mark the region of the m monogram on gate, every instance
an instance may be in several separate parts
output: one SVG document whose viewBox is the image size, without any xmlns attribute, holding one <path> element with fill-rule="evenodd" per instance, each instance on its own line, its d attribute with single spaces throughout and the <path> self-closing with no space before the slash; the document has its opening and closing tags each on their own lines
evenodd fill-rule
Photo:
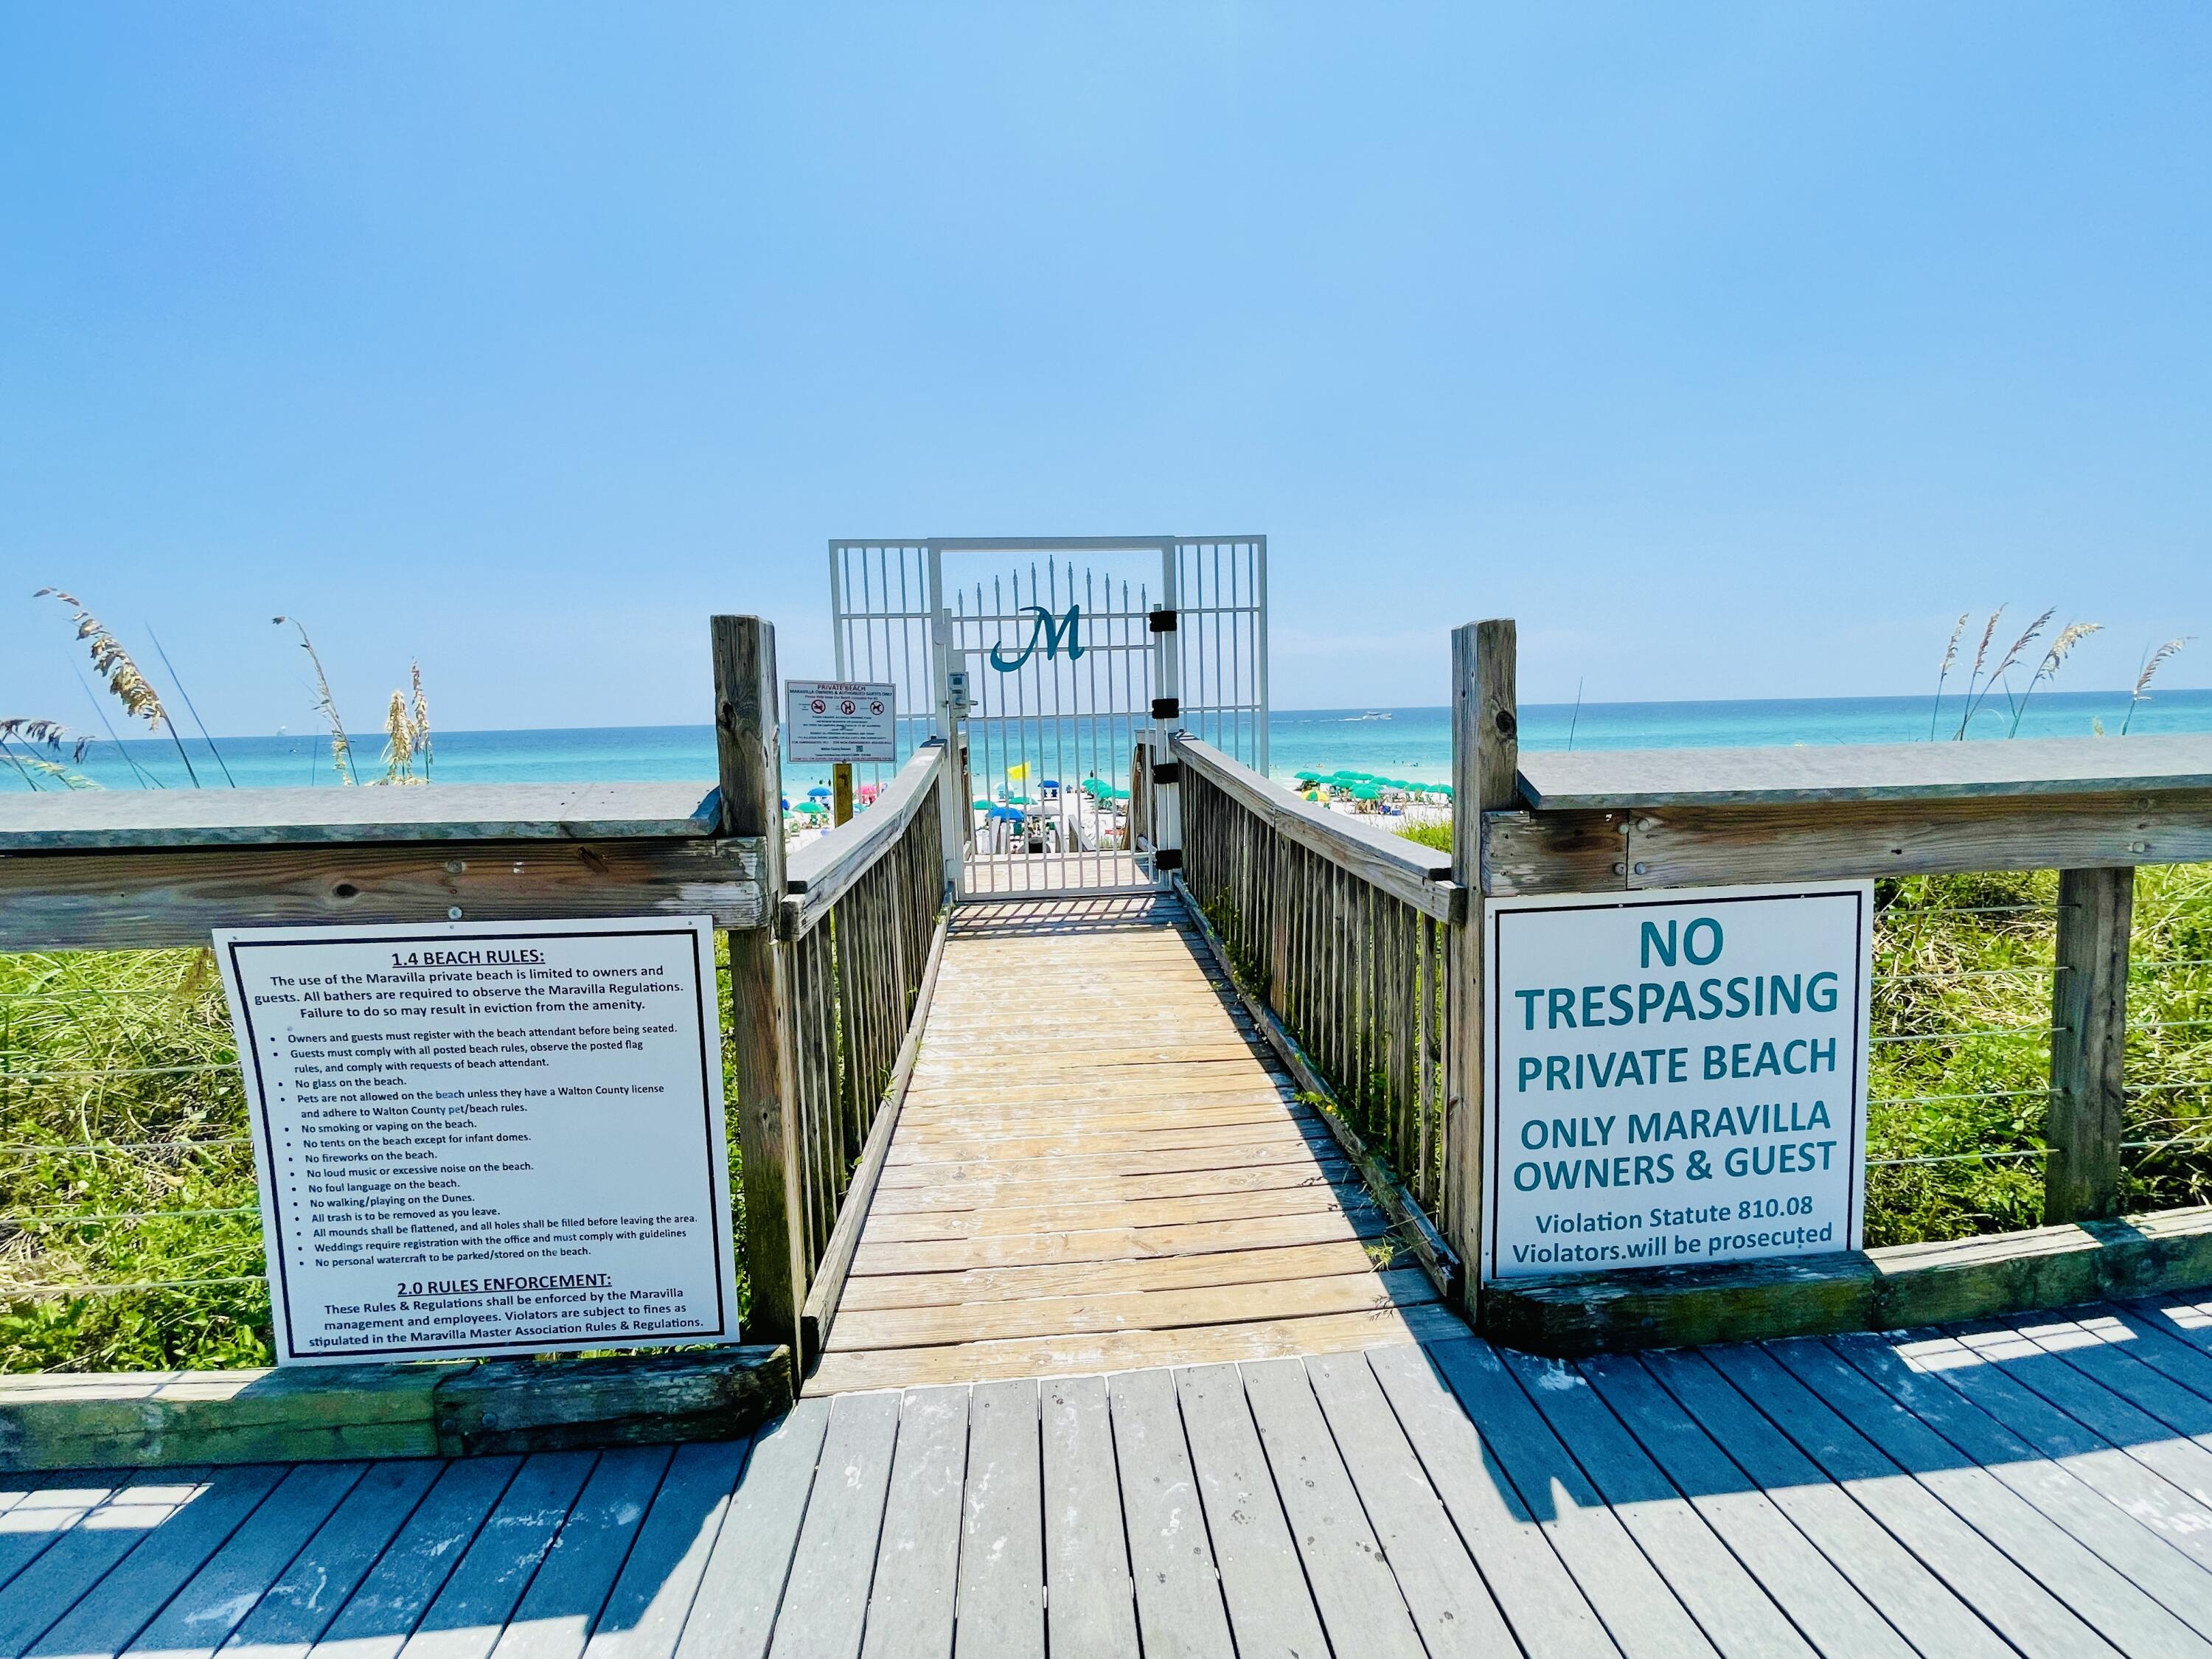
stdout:
<svg viewBox="0 0 2212 1659">
<path fill-rule="evenodd" d="M 1040 638 L 1045 642 L 1045 660 L 1051 661 L 1058 655 L 1065 641 L 1067 659 L 1073 662 L 1085 654 L 1079 638 L 1080 605 L 1071 603 L 1063 619 L 1056 621 L 1045 607 L 1033 605 L 1021 608 L 1035 618 L 1030 636 L 1018 657 L 1009 659 L 1003 655 L 1001 645 L 993 644 L 988 657 L 993 668 L 1003 672 L 1016 672 L 1030 659 L 1036 649 Z"/>
</svg>

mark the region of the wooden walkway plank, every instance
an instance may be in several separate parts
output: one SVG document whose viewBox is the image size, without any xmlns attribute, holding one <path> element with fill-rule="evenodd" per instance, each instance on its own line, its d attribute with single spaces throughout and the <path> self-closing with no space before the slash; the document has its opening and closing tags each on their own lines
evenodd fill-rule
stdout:
<svg viewBox="0 0 2212 1659">
<path fill-rule="evenodd" d="M 1701 1355 L 1686 1350 L 1648 1353 L 1640 1362 L 1786 1516 L 1921 1654 L 1948 1659 L 2003 1659 L 2015 1651 L 1932 1570 L 1896 1539 L 1722 1376 Z"/>
<path fill-rule="evenodd" d="M 2101 1337 L 2202 1400 L 2212 1403 L 2212 1354 L 2180 1338 L 2172 1322 L 2162 1317 L 2147 1318 L 2141 1310 L 2124 1304 L 2110 1304 L 2079 1313 L 2075 1322 L 2081 1329 Z"/>
<path fill-rule="evenodd" d="M 958 1565 L 957 1621 L 955 1652 L 958 1659 L 1040 1659 L 1046 1650 L 1042 1456 L 1037 1384 L 1025 1380 L 980 1383 L 970 1390 L 966 1485 Z"/>
<path fill-rule="evenodd" d="M 945 1239 L 986 1234 L 1030 1234 L 1103 1227 L 1195 1224 L 1343 1207 L 1349 1200 L 1341 1183 L 1352 1179 L 1351 1166 L 1324 1159 L 1311 1169 L 1289 1164 L 1042 1187 L 1031 1183 L 1005 1183 L 1001 1188 L 974 1187 L 952 1195 L 925 1191 L 877 1193 L 862 1247 L 876 1239 Z"/>
<path fill-rule="evenodd" d="M 900 1417 L 862 1650 L 864 1659 L 951 1659 L 954 1637 L 962 1511 L 969 1429 L 969 1389 L 960 1386 L 907 1390 L 900 1398 Z"/>
<path fill-rule="evenodd" d="M 1387 1565 L 1431 1659 L 1481 1659 L 1513 1651 L 1515 1643 L 1503 1616 L 1392 1413 L 1391 1407 L 1364 1355 L 1314 1357 L 1302 1364 Z"/>
<path fill-rule="evenodd" d="M 1115 1373 L 1107 1379 L 1122 1512 L 1143 1649 L 1147 1659 L 1236 1659 L 1221 1586 L 1170 1370 L 1158 1368 Z"/>
<path fill-rule="evenodd" d="M 2212 1568 L 2212 1510 L 2047 1401 L 1952 1336 L 1913 1333 L 1876 1339 L 1918 1378 L 1940 1382 L 2203 1568 Z"/>
<path fill-rule="evenodd" d="M 1710 1363 L 1791 1438 L 1799 1449 L 2029 1659 L 2058 1659 L 2111 1651 L 2092 1628 L 1887 1456 L 1765 1351 L 1755 1347 L 1731 1346 L 1705 1351 Z"/>
<path fill-rule="evenodd" d="M 213 1470 L 196 1494 L 178 1505 L 150 1504 L 136 1546 L 110 1568 L 28 1651 L 34 1656 L 71 1656 L 88 1659 L 109 1659 L 120 1653 L 258 1509 L 287 1475 L 282 1465 L 246 1465 Z M 101 1519 L 96 1515 L 85 1524 L 97 1528 Z"/>
<path fill-rule="evenodd" d="M 884 1279 L 878 1278 L 849 1283 L 842 1306 L 845 1311 L 937 1305 L 969 1306 L 1020 1300 L 1231 1286 L 1372 1273 L 1376 1265 L 1362 1243 L 1349 1237 L 1337 1243 L 1259 1249 L 1224 1249 L 1197 1255 L 1014 1267 L 985 1268 Z"/>
<path fill-rule="evenodd" d="M 1133 1589 L 1119 1491 L 1106 1378 L 1091 1376 L 1048 1381 L 1041 1386 L 1042 1469 L 1048 1642 L 1054 1659 L 1136 1659 L 1139 1650 Z"/>
<path fill-rule="evenodd" d="M 448 1465 L 337 1615 L 329 1622 L 312 1649 L 316 1659 L 396 1659 L 522 1466 L 520 1457 L 498 1456 L 459 1460 Z"/>
<path fill-rule="evenodd" d="M 801 1401 L 782 1419 L 761 1431 L 713 1545 L 678 1647 L 678 1659 L 765 1659 L 811 1489 L 830 1417 L 830 1401 Z"/>
<path fill-rule="evenodd" d="M 27 1652 L 121 1560 L 200 1492 L 206 1471 L 181 1468 L 143 1471 L 78 1518 L 0 1591 L 0 1656 L 11 1659 Z"/>
<path fill-rule="evenodd" d="M 1226 1324 L 1263 1319 L 1352 1313 L 1433 1303 L 1438 1299 L 1433 1284 L 1420 1272 L 1407 1268 L 1377 1274 L 1366 1263 L 1353 1272 L 1276 1281 L 990 1302 L 987 1304 L 861 1309 L 841 1313 L 827 1345 L 831 1352 L 936 1346 L 951 1342 L 993 1341 Z"/>
<path fill-rule="evenodd" d="M 2212 1648 L 2181 1620 L 2008 1484 L 1960 1451 L 1826 1345 L 1812 1338 L 1767 1345 L 1768 1353 L 1900 1469 L 1908 1474 L 1978 1534 L 2002 1552 L 2120 1652 L 2135 1656 L 2173 1655 L 2212 1659 Z M 2162 1544 L 2137 1530 L 2134 1553 L 2170 1555 Z"/>
<path fill-rule="evenodd" d="M 252 1650 L 255 1659 L 301 1659 L 331 1624 L 447 1468 L 433 1459 L 371 1463 L 328 1518 L 283 1570 L 225 1642 L 226 1651 Z"/>
<path fill-rule="evenodd" d="M 1595 1613 L 1428 1353 L 1415 1346 L 1376 1348 L 1364 1356 L 1431 1483 L 1523 1650 L 1533 1659 L 1597 1659 L 1620 1652 Z"/>
<path fill-rule="evenodd" d="M 566 1522 L 599 1455 L 588 1452 L 535 1453 L 526 1459 L 407 1641 L 404 1659 L 487 1659 Z"/>
<path fill-rule="evenodd" d="M 368 1465 L 356 1462 L 293 1465 L 278 1486 L 131 1644 L 131 1653 L 173 1659 L 212 1655 L 246 1617 L 365 1474 Z"/>
<path fill-rule="evenodd" d="M 1061 1153 L 1024 1158 L 1017 1149 L 1002 1159 L 994 1152 L 963 1161 L 886 1165 L 882 1180 L 885 1188 L 951 1193 L 981 1183 L 1000 1188 L 1009 1182 L 1090 1182 L 1098 1177 L 1182 1174 L 1224 1169 L 1247 1169 L 1271 1164 L 1310 1168 L 1328 1145 L 1305 1135 L 1286 1135 L 1277 1139 L 1248 1139 L 1224 1145 L 1182 1149 L 1155 1146 L 1128 1152 Z"/>
<path fill-rule="evenodd" d="M 493 1650 L 496 1659 L 580 1659 L 637 1536 L 671 1462 L 671 1447 L 626 1447 L 601 1454 Z"/>
<path fill-rule="evenodd" d="M 1827 1659 L 1909 1659 L 1913 1650 L 1832 1562 L 1811 1543 L 1642 1366 L 1626 1356 L 1603 1356 L 1581 1361 L 1577 1369 L 1638 1443 L 1788 1616 L 1799 1634 Z"/>
<path fill-rule="evenodd" d="M 846 1395 L 834 1401 L 804 1521 L 794 1550 L 784 1601 L 794 1616 L 779 1618 L 769 1652 L 774 1659 L 851 1659 L 860 1652 L 899 1425 L 900 1401 L 895 1394 Z"/>
<path fill-rule="evenodd" d="M 969 1381 L 1098 1373 L 1180 1363 L 1215 1364 L 1319 1353 L 1344 1352 L 1382 1346 L 1464 1337 L 1467 1328 L 1448 1308 L 1432 1304 L 1298 1318 L 1249 1320 L 1220 1324 L 905 1348 L 826 1352 L 805 1390 L 810 1397 L 861 1389 L 903 1388 Z"/>
<path fill-rule="evenodd" d="M 1632 1659 L 1644 1656 L 1711 1655 L 1713 1647 L 1526 1398 L 1489 1344 L 1468 1340 L 1437 1345 L 1431 1353 L 1493 1455 L 1514 1484 L 1622 1651 Z"/>
<path fill-rule="evenodd" d="M 728 1442 L 689 1443 L 677 1448 L 585 1650 L 586 1659 L 669 1659 L 674 1652 L 751 1449 L 750 1438 Z"/>
<path fill-rule="evenodd" d="M 1297 1215 L 1255 1218 L 1231 1226 L 1215 1222 L 1156 1227 L 1121 1227 L 1036 1236 L 994 1236 L 983 1238 L 863 1244 L 855 1254 L 853 1280 L 867 1278 L 1133 1261 L 1159 1261 L 1180 1255 L 1202 1255 L 1245 1249 L 1276 1249 L 1375 1239 L 1389 1231 L 1389 1220 L 1372 1205 L 1350 1204 Z"/>
<path fill-rule="evenodd" d="M 1582 1375 L 1566 1363 L 1503 1352 L 1500 1356 L 1558 1438 L 1717 1650 L 1733 1659 L 1785 1655 L 1811 1656 L 1813 1650 L 1754 1577 L 1742 1565 L 1632 1437 Z"/>
<path fill-rule="evenodd" d="M 910 1132 L 903 1118 L 885 1168 L 904 1170 L 978 1164 L 1018 1166 L 1013 1172 L 1070 1159 L 1090 1161 L 1110 1156 L 1158 1152 L 1180 1152 L 1288 1143 L 1325 1147 L 1334 1144 L 1326 1124 L 1304 1121 L 1290 1112 L 1259 1110 L 1236 1121 L 1178 1127 L 1088 1131 L 1061 1128 L 1045 1133 L 995 1135 L 971 1126 L 958 1137 L 939 1137 Z"/>
<path fill-rule="evenodd" d="M 1238 1659 L 1287 1659 L 1329 1652 L 1273 1476 L 1262 1448 L 1239 1370 L 1229 1364 L 1178 1370 L 1174 1382 Z"/>
<path fill-rule="evenodd" d="M 2179 1435 L 2212 1440 L 2212 1402 L 2151 1362 L 2143 1355 L 2142 1346 L 2092 1316 L 2063 1319 L 2050 1318 L 2020 1327 L 2021 1334 L 2039 1348 L 2104 1385 Z"/>
</svg>

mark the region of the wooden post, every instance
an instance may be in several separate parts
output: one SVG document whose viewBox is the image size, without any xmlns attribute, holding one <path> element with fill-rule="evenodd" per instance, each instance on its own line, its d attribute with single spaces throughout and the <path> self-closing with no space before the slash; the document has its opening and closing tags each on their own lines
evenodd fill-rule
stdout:
<svg viewBox="0 0 2212 1659">
<path fill-rule="evenodd" d="M 1471 1321 L 1477 1316 L 1481 1257 L 1483 1151 L 1486 1124 L 1482 1033 L 1484 908 L 1481 875 L 1482 812 L 1511 807 L 1517 800 L 1516 631 L 1512 619 L 1492 619 L 1461 626 L 1453 634 L 1453 730 L 1454 759 L 1453 879 L 1466 893 L 1463 919 L 1450 930 L 1447 1009 L 1447 1125 L 1445 1213 L 1449 1240 L 1463 1261 L 1462 1308 Z"/>
<path fill-rule="evenodd" d="M 833 763 L 832 787 L 833 825 L 842 825 L 850 821 L 854 814 L 854 787 L 852 763 Z"/>
<path fill-rule="evenodd" d="M 2124 1095 L 2124 1036 L 2134 871 L 2124 867 L 2063 870 L 2060 874 L 2047 1137 L 2045 1225 L 2110 1217 L 2119 1208 Z"/>
<path fill-rule="evenodd" d="M 759 927 L 730 931 L 731 1015 L 736 1060 L 737 1098 L 730 1106 L 738 1125 L 746 1225 L 744 1249 L 751 1297 L 746 1330 L 756 1340 L 795 1343 L 808 1270 L 801 1231 L 804 1212 L 795 1161 L 799 1144 L 796 1113 L 796 1084 L 790 1050 L 787 948 L 776 937 L 785 876 L 776 657 L 773 626 L 755 617 L 714 616 L 711 622 L 721 832 L 726 836 L 761 837 L 764 922 Z"/>
</svg>

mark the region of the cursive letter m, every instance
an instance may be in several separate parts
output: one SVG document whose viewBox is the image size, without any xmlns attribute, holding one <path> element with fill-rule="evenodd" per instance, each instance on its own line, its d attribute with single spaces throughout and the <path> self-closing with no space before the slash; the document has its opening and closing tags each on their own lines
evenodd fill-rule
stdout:
<svg viewBox="0 0 2212 1659">
<path fill-rule="evenodd" d="M 1068 660 L 1075 661 L 1085 653 L 1079 635 L 1079 605 L 1071 604 L 1064 618 L 1055 620 L 1045 607 L 1032 605 L 1023 608 L 1023 612 L 1034 617 L 1030 636 L 1018 655 L 1010 659 L 1003 656 L 1001 645 L 994 644 L 988 655 L 992 666 L 1001 672 L 1017 672 L 1035 653 L 1040 637 L 1044 641 L 1046 660 L 1050 661 L 1059 654 L 1064 641 Z"/>
</svg>

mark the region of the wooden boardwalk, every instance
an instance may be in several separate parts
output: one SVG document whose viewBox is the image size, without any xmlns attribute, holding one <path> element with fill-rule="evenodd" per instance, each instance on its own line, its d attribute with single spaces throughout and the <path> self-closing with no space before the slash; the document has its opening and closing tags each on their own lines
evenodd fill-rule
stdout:
<svg viewBox="0 0 2212 1659">
<path fill-rule="evenodd" d="M 1174 901 L 1146 895 L 973 904 L 956 910 L 912 1081 L 822 1361 L 805 1386 L 809 1394 L 1314 1354 L 1464 1332 L 1419 1269 L 1397 1266 L 1383 1217 L 1364 1196 L 1327 1127 L 1265 1050 Z"/>
<path fill-rule="evenodd" d="M 467 1460 L 56 1475 L 0 1482 L 0 1656 L 283 1654 L 289 1659 L 951 1659 L 951 1656 L 1923 1656 L 1930 1658 L 2212 1656 L 2212 1309 L 2166 1300 L 1910 1336 L 1810 1340 L 1559 1364 L 1502 1352 L 1471 1337 L 1335 1355 L 810 1398 L 750 1442 Z"/>
</svg>

